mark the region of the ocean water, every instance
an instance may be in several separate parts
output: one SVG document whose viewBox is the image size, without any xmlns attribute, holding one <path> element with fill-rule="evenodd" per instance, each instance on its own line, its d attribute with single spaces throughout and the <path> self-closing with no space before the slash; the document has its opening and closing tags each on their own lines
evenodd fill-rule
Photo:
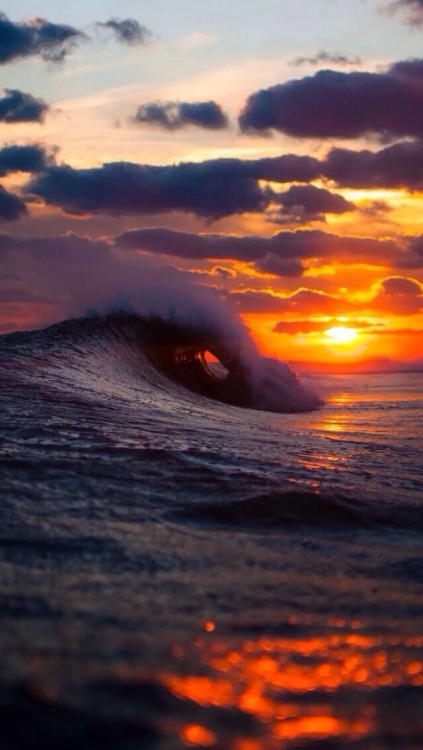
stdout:
<svg viewBox="0 0 423 750">
<path fill-rule="evenodd" d="M 0 748 L 97 748 L 174 750 L 189 747 L 210 747 L 225 750 L 285 749 L 420 750 L 423 746 L 423 377 L 420 373 L 294 377 L 283 364 L 259 358 L 240 333 L 238 342 L 215 328 L 118 315 L 68 321 L 47 330 L 0 336 L 0 471 L 1 505 L 0 550 L 0 641 L 2 664 L 0 688 Z M 216 365 L 202 354 L 207 350 L 219 359 Z"/>
</svg>

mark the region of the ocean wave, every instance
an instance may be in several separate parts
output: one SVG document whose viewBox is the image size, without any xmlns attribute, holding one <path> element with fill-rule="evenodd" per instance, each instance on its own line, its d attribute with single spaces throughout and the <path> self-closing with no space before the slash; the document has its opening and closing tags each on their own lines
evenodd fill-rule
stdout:
<svg viewBox="0 0 423 750">
<path fill-rule="evenodd" d="M 180 320 L 174 312 L 168 319 L 156 315 L 146 316 L 116 312 L 109 315 L 94 315 L 62 322 L 40 331 L 9 334 L 0 338 L 0 349 L 8 353 L 8 364 L 13 366 L 13 360 L 25 354 L 27 368 L 35 361 L 46 363 L 46 357 L 51 357 L 51 363 L 62 369 L 71 364 L 75 375 L 75 354 L 79 359 L 80 368 L 85 371 L 85 359 L 96 345 L 98 376 L 103 374 L 105 357 L 131 356 L 136 365 L 137 377 L 153 383 L 151 366 L 169 380 L 191 391 L 211 399 L 235 406 L 275 412 L 301 412 L 318 408 L 322 403 L 318 396 L 306 388 L 287 365 L 277 360 L 259 356 L 244 327 L 238 327 L 229 321 L 227 326 L 220 320 L 205 316 L 200 322 Z"/>
</svg>

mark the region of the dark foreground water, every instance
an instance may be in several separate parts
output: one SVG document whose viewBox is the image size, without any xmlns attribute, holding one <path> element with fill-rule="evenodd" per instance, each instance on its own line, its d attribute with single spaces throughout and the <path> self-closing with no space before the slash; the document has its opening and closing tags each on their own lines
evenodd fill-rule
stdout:
<svg viewBox="0 0 423 750">
<path fill-rule="evenodd" d="M 175 750 L 188 747 L 210 747 L 225 750 L 317 749 L 322 750 L 421 750 L 423 743 L 423 555 L 423 391 L 421 374 L 305 378 L 326 400 L 321 409 L 291 414 L 279 413 L 293 400 L 296 410 L 318 404 L 284 371 L 255 372 L 256 384 L 251 389 L 249 367 L 232 362 L 227 347 L 217 353 L 230 372 L 226 381 L 217 380 L 197 354 L 204 344 L 167 335 L 166 347 L 157 349 L 163 330 L 147 336 L 135 320 L 70 322 L 46 331 L 0 337 L 0 481 L 1 503 L 0 552 L 0 750 L 65 748 Z M 243 408 L 204 397 L 209 387 L 213 397 L 257 407 Z M 185 389 L 188 381 L 199 393 Z"/>
</svg>

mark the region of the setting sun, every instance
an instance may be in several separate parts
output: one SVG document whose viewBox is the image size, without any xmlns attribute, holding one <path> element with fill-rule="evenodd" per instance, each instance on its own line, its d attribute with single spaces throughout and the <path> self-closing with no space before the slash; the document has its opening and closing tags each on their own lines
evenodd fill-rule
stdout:
<svg viewBox="0 0 423 750">
<path fill-rule="evenodd" d="M 354 328 L 350 328 L 346 326 L 341 325 L 339 326 L 335 326 L 328 329 L 324 332 L 324 335 L 329 338 L 332 342 L 344 345 L 347 345 L 357 340 L 359 336 L 358 330 Z"/>
</svg>

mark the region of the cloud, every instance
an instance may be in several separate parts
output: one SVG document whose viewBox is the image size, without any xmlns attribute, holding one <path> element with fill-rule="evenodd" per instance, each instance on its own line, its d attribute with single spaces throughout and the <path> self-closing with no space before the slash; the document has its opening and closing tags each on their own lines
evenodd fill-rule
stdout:
<svg viewBox="0 0 423 750">
<path fill-rule="evenodd" d="M 116 212 L 142 214 L 155 214 L 174 210 L 188 212 L 211 220 L 238 213 L 262 211 L 266 204 L 266 198 L 256 179 L 252 178 L 239 160 L 222 160 L 197 163 L 183 163 L 172 166 L 153 166 L 119 162 L 106 164 L 99 168 L 76 170 L 67 165 L 48 168 L 45 173 L 32 180 L 27 187 L 30 192 L 44 199 L 46 203 L 58 206 L 70 213 L 105 212 Z"/>
<path fill-rule="evenodd" d="M 341 213 L 354 209 L 354 205 L 330 191 L 310 185 L 295 185 L 281 195 L 260 184 L 266 181 L 283 183 L 298 182 L 307 183 L 319 177 L 326 177 L 340 187 L 375 188 L 403 187 L 410 190 L 423 188 L 423 141 L 406 141 L 375 151 L 332 148 L 324 159 L 289 154 L 252 160 L 230 159 L 218 159 L 195 163 L 185 162 L 173 165 L 155 166 L 123 162 L 112 162 L 99 167 L 79 170 L 66 165 L 48 166 L 44 173 L 29 182 L 27 190 L 69 213 L 78 214 L 101 212 L 144 214 L 157 214 L 170 211 L 190 212 L 200 217 L 213 220 L 236 214 L 265 211 L 271 204 L 279 201 L 285 207 L 280 220 L 286 215 L 304 221 L 318 217 L 322 219 L 325 213 Z M 298 207 L 292 215 L 292 206 Z"/>
<path fill-rule="evenodd" d="M 16 89 L 4 89 L 5 95 L 0 100 L 0 121 L 7 123 L 34 122 L 42 123 L 49 109 L 49 105 L 44 100 L 40 99 Z"/>
<path fill-rule="evenodd" d="M 320 175 L 324 169 L 324 164 L 311 157 L 288 154 L 280 157 L 253 160 L 227 159 L 210 160 L 199 163 L 183 162 L 175 165 L 155 166 L 121 162 L 108 163 L 98 168 L 78 170 L 66 165 L 52 167 L 28 184 L 27 189 L 50 204 L 60 207 L 69 213 L 111 212 L 132 213 L 160 213 L 172 210 L 190 212 L 209 219 L 215 219 L 239 213 L 263 211 L 270 204 L 271 193 L 261 187 L 260 181 L 271 180 L 277 182 L 306 182 Z"/>
<path fill-rule="evenodd" d="M 84 34 L 71 26 L 51 23 L 44 19 L 38 18 L 22 23 L 13 23 L 4 13 L 0 13 L 0 64 L 6 64 L 14 60 L 36 55 L 49 62 L 59 62 L 65 59 L 77 42 L 85 38 Z"/>
<path fill-rule="evenodd" d="M 325 214 L 343 214 L 355 210 L 356 206 L 341 196 L 324 189 L 316 187 L 312 185 L 293 185 L 288 191 L 279 193 L 272 192 L 272 201 L 281 205 L 280 216 L 285 217 L 289 220 L 304 222 L 315 220 L 325 220 Z"/>
<path fill-rule="evenodd" d="M 54 163 L 56 150 L 52 148 L 49 152 L 45 147 L 35 144 L 31 145 L 11 145 L 0 148 L 0 178 L 9 173 L 18 172 L 38 173 L 43 171 Z"/>
<path fill-rule="evenodd" d="M 315 65 L 328 64 L 328 63 L 339 66 L 357 66 L 362 64 L 360 57 L 349 58 L 343 55 L 331 54 L 325 51 L 321 51 L 313 57 L 300 56 L 292 60 L 288 64 L 292 67 L 299 67 L 305 65 Z"/>
<path fill-rule="evenodd" d="M 419 26 L 423 24 L 423 0 L 393 0 L 388 3 L 386 10 L 390 13 L 401 12 L 405 12 L 405 23 L 412 26 Z"/>
<path fill-rule="evenodd" d="M 423 136 L 423 60 L 412 60 L 394 64 L 385 73 L 353 72 L 347 73 L 324 69 L 312 76 L 290 81 L 267 89 L 260 90 L 250 96 L 239 118 L 240 129 L 245 132 L 276 130 L 295 137 L 311 137 L 328 138 L 332 137 L 355 138 L 371 133 L 376 133 L 386 137 Z"/>
<path fill-rule="evenodd" d="M 109 212 L 134 213 L 160 213 L 172 210 L 190 212 L 209 219 L 215 219 L 239 213 L 263 211 L 270 203 L 270 193 L 262 188 L 258 182 L 268 180 L 279 182 L 306 182 L 320 175 L 324 167 L 321 162 L 311 157 L 288 154 L 280 157 L 251 160 L 231 159 L 217 159 L 197 163 L 183 162 L 175 165 L 155 166 L 123 162 L 108 163 L 98 168 L 78 170 L 66 165 L 57 166 L 46 170 L 45 174 L 29 183 L 27 189 L 51 204 L 60 207 L 69 213 Z"/>
<path fill-rule="evenodd" d="M 227 118 L 218 104 L 213 101 L 205 102 L 158 102 L 148 103 L 140 106 L 133 117 L 132 122 L 143 125 L 158 125 L 170 131 L 179 129 L 191 125 L 206 129 L 216 130 L 226 128 L 228 124 Z"/>
<path fill-rule="evenodd" d="M 14 221 L 22 217 L 27 211 L 25 203 L 17 196 L 7 191 L 0 185 L 0 222 Z"/>
<path fill-rule="evenodd" d="M 398 188 L 423 189 L 423 141 L 410 141 L 392 145 L 376 152 L 368 150 L 355 151 L 347 149 L 334 148 L 329 152 L 322 166 L 322 171 L 326 177 L 336 182 L 339 186 L 361 188 Z"/>
<path fill-rule="evenodd" d="M 151 36 L 149 29 L 139 23 L 136 19 L 128 18 L 126 19 L 112 18 L 105 22 L 96 24 L 103 28 L 111 29 L 118 41 L 126 44 L 137 45 L 145 44 Z"/>
</svg>

